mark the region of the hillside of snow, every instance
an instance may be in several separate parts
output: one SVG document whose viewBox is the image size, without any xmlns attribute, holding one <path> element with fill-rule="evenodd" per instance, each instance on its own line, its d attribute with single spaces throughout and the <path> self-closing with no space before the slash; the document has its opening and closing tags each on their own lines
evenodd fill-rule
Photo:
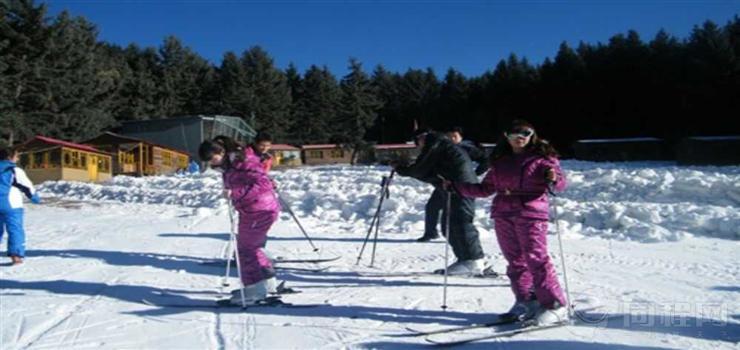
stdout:
<svg viewBox="0 0 740 350">
<path fill-rule="evenodd" d="M 680 167 L 654 162 L 626 163 L 600 163 L 565 161 L 563 165 L 569 184 L 568 190 L 553 201 L 558 205 L 560 222 L 565 235 L 582 235 L 645 242 L 676 241 L 691 235 L 707 236 L 740 240 L 740 167 Z M 371 218 L 376 208 L 381 179 L 391 171 L 385 167 L 325 166 L 274 172 L 274 177 L 280 185 L 280 193 L 300 217 L 314 225 L 321 225 L 327 221 L 334 223 L 341 232 L 354 233 L 356 225 L 362 225 Z M 227 205 L 220 195 L 220 174 L 210 171 L 197 176 L 163 176 L 144 178 L 120 176 L 105 184 L 91 184 L 61 181 L 45 183 L 40 190 L 47 196 L 79 200 L 100 200 L 128 203 L 169 204 L 194 208 L 219 208 Z M 423 228 L 423 209 L 432 188 L 410 178 L 396 177 L 390 189 L 391 195 L 384 205 L 386 211 L 382 223 L 382 231 L 390 233 L 416 232 Z M 489 220 L 490 200 L 478 200 L 477 225 L 488 230 L 492 228 Z"/>
<path fill-rule="evenodd" d="M 449 278 L 446 310 L 442 310 L 443 278 L 418 273 L 444 267 L 444 242 L 415 243 L 423 228 L 423 207 L 432 188 L 409 178 L 394 178 L 383 213 L 374 266 L 370 267 L 372 241 L 357 264 L 358 256 L 378 200 L 381 178 L 390 172 L 386 167 L 325 166 L 274 172 L 282 194 L 320 250 L 315 253 L 289 215 L 284 212 L 269 234 L 267 248 L 272 256 L 299 258 L 342 256 L 331 264 L 279 264 L 278 277 L 302 293 L 283 296 L 286 302 L 317 305 L 312 308 L 222 308 L 174 307 L 170 304 L 209 304 L 239 284 L 233 271 L 229 287 L 221 287 L 225 268 L 201 263 L 225 257 L 230 227 L 226 203 L 221 197 L 220 174 L 209 172 L 195 176 L 117 177 L 103 185 L 52 181 L 39 186 L 45 203 L 26 206 L 27 260 L 22 266 L 0 265 L 0 349 L 371 349 L 428 348 L 424 337 L 403 337 L 407 328 L 430 329 L 490 321 L 514 302 L 507 278 Z M 577 308 L 595 307 L 572 326 L 465 345 L 460 349 L 738 349 L 740 341 L 740 167 L 680 167 L 666 163 L 597 163 L 564 161 L 570 188 L 557 198 L 571 297 Z M 496 271 L 504 273 L 506 266 L 497 245 L 488 216 L 490 199 L 479 200 L 476 222 L 487 257 Z M 551 225 L 550 252 L 563 281 L 555 225 Z M 479 329 L 468 334 L 491 334 L 492 329 Z"/>
</svg>

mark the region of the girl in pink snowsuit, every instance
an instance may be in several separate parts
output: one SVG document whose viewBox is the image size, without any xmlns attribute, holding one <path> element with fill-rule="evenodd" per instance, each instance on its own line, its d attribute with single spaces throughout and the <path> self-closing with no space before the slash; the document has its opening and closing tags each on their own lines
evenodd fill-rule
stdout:
<svg viewBox="0 0 740 350">
<path fill-rule="evenodd" d="M 253 293 L 256 300 L 264 297 L 262 291 L 270 287 L 265 285 L 265 281 L 275 278 L 275 273 L 271 261 L 266 255 L 263 249 L 267 236 L 267 232 L 278 217 L 280 206 L 276 198 L 272 183 L 268 177 L 260 160 L 251 147 L 242 148 L 233 140 L 223 137 L 219 137 L 212 141 L 205 141 L 201 146 L 199 152 L 202 160 L 209 162 L 212 167 L 219 168 L 223 171 L 224 188 L 239 215 L 237 243 L 242 281 L 249 298 Z M 252 288 L 259 287 L 255 294 Z"/>
<path fill-rule="evenodd" d="M 515 120 L 499 141 L 490 158 L 491 167 L 480 184 L 458 183 L 451 184 L 461 195 L 471 197 L 488 197 L 495 193 L 490 216 L 494 220 L 496 236 L 502 252 L 508 263 L 507 274 L 510 279 L 516 302 L 509 314 L 521 319 L 536 317 L 539 324 L 562 322 L 567 316 L 566 302 L 548 253 L 546 240 L 548 224 L 548 183 L 554 191 L 563 191 L 566 185 L 555 150 L 545 141 L 538 138 L 531 124 L 522 120 Z"/>
</svg>

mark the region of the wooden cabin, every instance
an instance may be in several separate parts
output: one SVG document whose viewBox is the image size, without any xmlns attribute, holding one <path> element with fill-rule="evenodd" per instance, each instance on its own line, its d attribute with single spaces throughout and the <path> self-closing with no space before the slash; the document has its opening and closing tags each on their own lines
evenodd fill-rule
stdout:
<svg viewBox="0 0 740 350">
<path fill-rule="evenodd" d="M 419 150 L 415 144 L 411 143 L 405 143 L 403 144 L 384 144 L 376 145 L 372 148 L 374 153 L 372 160 L 377 163 L 386 165 L 394 161 L 409 162 L 416 158 L 419 154 Z"/>
<path fill-rule="evenodd" d="M 113 162 L 113 174 L 118 175 L 142 176 L 149 175 L 164 175 L 187 169 L 189 161 L 189 155 L 185 152 L 140 139 L 110 132 L 106 132 L 95 138 L 84 142 L 114 155 Z"/>
<path fill-rule="evenodd" d="M 703 137 L 689 137 L 682 140 L 676 148 L 676 157 L 679 164 L 686 165 L 735 165 L 740 164 L 740 136 L 707 136 Z"/>
<path fill-rule="evenodd" d="M 273 166 L 278 167 L 284 167 L 299 166 L 302 164 L 301 159 L 301 149 L 290 145 L 284 144 L 273 144 L 269 152 L 273 157 Z"/>
<path fill-rule="evenodd" d="M 352 160 L 352 150 L 350 149 L 343 148 L 339 145 L 335 144 L 320 144 L 316 145 L 306 145 L 302 146 L 303 158 L 303 163 L 307 165 L 339 164 L 350 164 Z"/>
<path fill-rule="evenodd" d="M 46 181 L 55 181 L 60 180 L 90 182 L 101 182 L 112 178 L 112 155 L 90 146 L 64 141 L 42 136 L 36 136 L 19 146 L 20 156 L 20 165 L 34 183 L 40 183 Z"/>
<path fill-rule="evenodd" d="M 630 161 L 653 160 L 671 160 L 673 157 L 669 151 L 667 144 L 662 139 L 645 137 L 643 138 L 603 139 L 590 139 L 577 141 L 574 145 L 575 157 L 580 160 L 597 161 Z"/>
</svg>

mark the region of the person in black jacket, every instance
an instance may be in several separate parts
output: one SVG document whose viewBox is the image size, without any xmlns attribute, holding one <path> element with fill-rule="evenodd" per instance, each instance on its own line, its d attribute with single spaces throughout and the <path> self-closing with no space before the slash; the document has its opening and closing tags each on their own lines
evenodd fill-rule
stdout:
<svg viewBox="0 0 740 350">
<path fill-rule="evenodd" d="M 429 199 L 425 207 L 425 227 L 423 236 L 417 239 L 418 242 L 425 242 L 439 238 L 437 227 L 439 223 L 440 214 L 444 209 L 446 197 L 444 192 L 440 187 L 436 187 Z M 486 153 L 474 143 L 467 140 L 463 140 L 463 132 L 461 127 L 454 127 L 446 132 L 446 136 L 453 143 L 465 151 L 468 155 L 472 162 L 472 166 L 475 170 L 475 174 L 479 176 L 485 173 L 488 168 L 488 161 Z M 442 230 L 446 222 L 442 222 Z"/>
<path fill-rule="evenodd" d="M 489 163 L 488 156 L 482 146 L 472 141 L 463 139 L 463 130 L 460 126 L 451 128 L 445 135 L 455 144 L 462 148 L 469 156 L 474 164 L 475 172 L 477 176 L 483 175 L 489 168 Z"/>
<path fill-rule="evenodd" d="M 477 183 L 478 180 L 473 170 L 473 166 L 470 158 L 463 149 L 455 145 L 449 138 L 434 132 L 423 131 L 416 134 L 416 142 L 421 151 L 415 162 L 409 165 L 395 165 L 394 168 L 399 175 L 412 177 L 435 186 L 435 192 L 439 192 L 445 206 L 447 193 L 441 187 L 443 179 L 454 181 L 470 182 Z M 448 267 L 448 274 L 468 275 L 482 274 L 487 267 L 484 258 L 484 254 L 480 243 L 478 231 L 473 224 L 475 205 L 474 200 L 460 196 L 455 193 L 450 193 L 451 197 L 449 235 L 448 240 L 458 261 Z"/>
</svg>

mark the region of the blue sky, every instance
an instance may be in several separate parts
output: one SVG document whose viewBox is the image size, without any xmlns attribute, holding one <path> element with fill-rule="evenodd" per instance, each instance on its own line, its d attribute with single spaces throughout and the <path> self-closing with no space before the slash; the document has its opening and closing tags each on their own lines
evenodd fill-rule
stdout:
<svg viewBox="0 0 740 350">
<path fill-rule="evenodd" d="M 722 25 L 740 12 L 740 0 L 711 1 L 599 0 L 585 1 L 431 1 L 335 1 L 157 0 L 46 0 L 52 15 L 64 10 L 86 17 L 99 27 L 99 39 L 122 45 L 134 42 L 142 46 L 159 46 L 166 35 L 174 35 L 205 58 L 218 65 L 226 51 L 241 52 L 254 45 L 260 45 L 270 53 L 279 67 L 283 68 L 293 61 L 301 72 L 312 64 L 327 65 L 336 76 L 345 75 L 348 57 L 357 57 L 369 72 L 380 62 L 389 70 L 402 72 L 410 68 L 432 67 L 441 78 L 450 66 L 469 76 L 479 75 L 490 69 L 511 53 L 526 57 L 532 62 L 539 63 L 555 54 L 560 43 L 566 41 L 574 46 L 579 42 L 606 42 L 612 35 L 634 29 L 647 41 L 661 28 L 680 38 L 687 37 L 694 26 L 708 19 Z"/>
</svg>

